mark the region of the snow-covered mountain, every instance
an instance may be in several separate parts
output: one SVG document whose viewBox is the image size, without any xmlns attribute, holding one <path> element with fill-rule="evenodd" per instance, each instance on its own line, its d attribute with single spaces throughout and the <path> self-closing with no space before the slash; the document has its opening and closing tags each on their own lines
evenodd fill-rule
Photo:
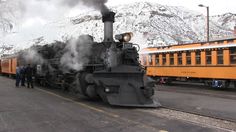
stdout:
<svg viewBox="0 0 236 132">
<path fill-rule="evenodd" d="M 140 44 L 155 44 L 153 45 L 162 44 L 171 44 L 191 42 L 204 41 L 205 39 L 205 31 L 206 17 L 196 12 L 187 9 L 183 7 L 174 7 L 155 4 L 145 2 L 143 3 L 137 3 L 129 5 L 125 5 L 113 8 L 111 9 L 116 12 L 116 23 L 114 24 L 115 34 L 129 31 L 133 32 L 136 36 L 133 41 Z M 217 39 L 217 38 L 233 36 L 233 28 L 236 23 L 236 14 L 228 13 L 223 15 L 213 16 L 210 19 L 210 27 L 211 39 Z M 86 14 L 88 15 L 83 15 L 70 19 L 74 23 L 74 27 L 81 29 L 76 31 L 78 34 L 81 32 L 92 34 L 99 35 L 98 38 L 102 38 L 102 28 L 101 17 L 99 14 L 95 15 Z"/>
<path fill-rule="evenodd" d="M 116 19 L 114 25 L 114 34 L 117 34 L 125 32 L 134 32 L 134 37 L 131 41 L 138 44 L 142 47 L 151 46 L 160 46 L 179 43 L 196 42 L 205 40 L 205 31 L 206 17 L 202 14 L 190 10 L 183 7 L 166 6 L 154 3 L 141 2 L 127 5 L 116 6 L 111 8 L 112 11 L 116 12 Z M 27 41 L 18 42 L 18 46 L 13 46 L 18 48 L 27 43 L 26 47 L 35 43 L 42 44 L 49 43 L 55 40 L 62 40 L 66 39 L 71 36 L 76 37 L 82 34 L 89 34 L 94 36 L 95 41 L 103 41 L 103 25 L 100 13 L 96 11 L 93 11 L 86 14 L 82 14 L 76 17 L 53 21 L 45 25 L 44 28 L 39 31 L 35 31 L 33 37 L 35 38 L 27 38 Z M 210 38 L 215 39 L 233 36 L 233 28 L 236 24 L 236 14 L 227 13 L 222 15 L 212 16 L 210 18 Z M 21 36 L 21 33 L 16 34 Z M 10 39 L 11 37 L 7 38 Z"/>
</svg>

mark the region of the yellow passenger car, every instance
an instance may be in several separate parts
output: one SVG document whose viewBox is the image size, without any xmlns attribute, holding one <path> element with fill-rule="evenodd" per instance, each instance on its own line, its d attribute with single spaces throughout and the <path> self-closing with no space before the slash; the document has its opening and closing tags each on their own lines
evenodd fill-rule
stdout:
<svg viewBox="0 0 236 132">
<path fill-rule="evenodd" d="M 184 78 L 189 79 L 194 78 L 203 80 L 206 84 L 210 85 L 214 85 L 217 87 L 227 87 L 232 82 L 236 83 L 236 37 L 231 39 L 227 39 L 208 42 L 186 44 L 178 45 L 174 45 L 162 47 L 152 47 L 143 49 L 140 56 L 141 62 L 147 69 L 147 75 L 152 77 L 161 78 L 159 77 L 170 78 Z M 214 84 L 217 83 L 217 85 Z"/>
</svg>

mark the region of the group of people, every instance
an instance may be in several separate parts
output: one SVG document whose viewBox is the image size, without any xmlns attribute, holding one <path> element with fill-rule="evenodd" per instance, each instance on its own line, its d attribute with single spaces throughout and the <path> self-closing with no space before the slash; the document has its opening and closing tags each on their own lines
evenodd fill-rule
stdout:
<svg viewBox="0 0 236 132">
<path fill-rule="evenodd" d="M 21 84 L 21 86 L 25 86 L 25 82 L 27 82 L 27 86 L 28 88 L 32 88 L 34 87 L 33 84 L 33 77 L 34 73 L 33 69 L 29 63 L 27 67 L 23 66 L 19 67 L 20 66 L 16 67 L 16 87 L 19 87 Z"/>
</svg>

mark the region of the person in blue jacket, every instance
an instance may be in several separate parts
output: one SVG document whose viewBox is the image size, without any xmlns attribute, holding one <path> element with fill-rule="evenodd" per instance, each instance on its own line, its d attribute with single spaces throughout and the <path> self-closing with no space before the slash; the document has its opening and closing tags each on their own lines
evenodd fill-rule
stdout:
<svg viewBox="0 0 236 132">
<path fill-rule="evenodd" d="M 20 82 L 21 78 L 20 71 L 21 70 L 19 66 L 17 66 L 16 69 L 16 85 L 15 83 L 16 87 L 19 87 Z"/>
</svg>

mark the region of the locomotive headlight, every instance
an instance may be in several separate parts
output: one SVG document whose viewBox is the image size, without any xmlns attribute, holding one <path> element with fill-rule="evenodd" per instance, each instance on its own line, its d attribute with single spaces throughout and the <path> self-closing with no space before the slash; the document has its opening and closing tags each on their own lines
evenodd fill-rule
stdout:
<svg viewBox="0 0 236 132">
<path fill-rule="evenodd" d="M 110 92 L 110 89 L 109 88 L 105 88 L 105 92 Z"/>
<path fill-rule="evenodd" d="M 123 38 L 123 39 L 125 42 L 129 42 L 130 41 L 132 36 L 129 34 L 125 34 Z"/>
<path fill-rule="evenodd" d="M 115 36 L 115 39 L 119 40 L 121 42 L 129 42 L 133 36 L 133 33 L 131 32 L 126 33 L 120 34 Z"/>
</svg>

